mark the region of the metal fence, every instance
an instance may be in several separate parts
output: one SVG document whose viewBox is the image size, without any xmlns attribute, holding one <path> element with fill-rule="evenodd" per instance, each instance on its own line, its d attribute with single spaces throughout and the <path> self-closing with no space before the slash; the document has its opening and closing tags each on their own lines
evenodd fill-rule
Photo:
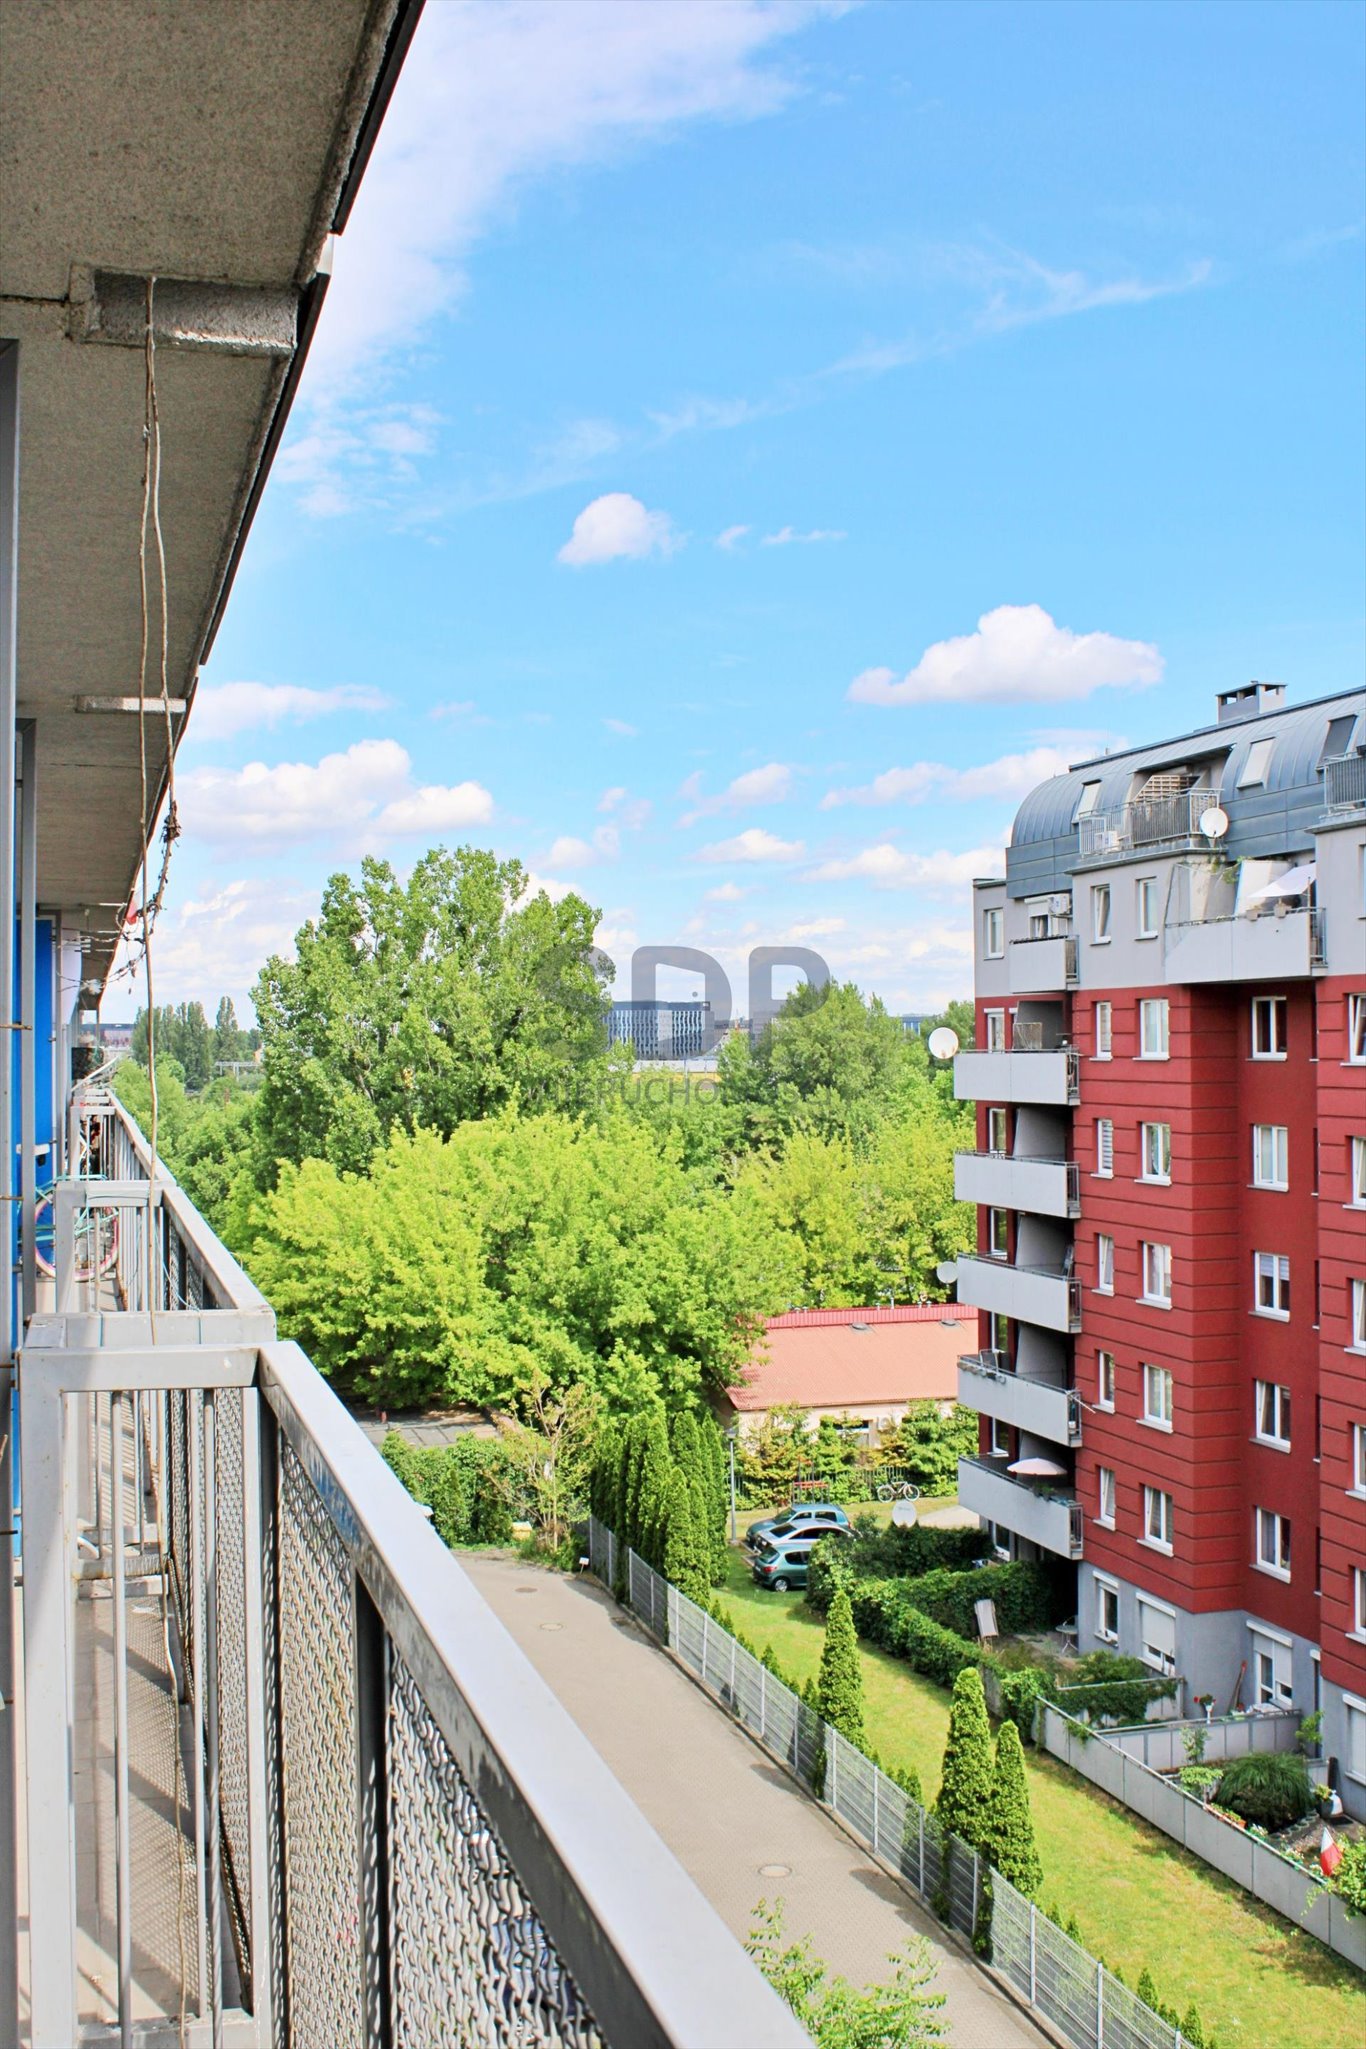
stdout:
<svg viewBox="0 0 1366 2049">
<path fill-rule="evenodd" d="M 152 1255 L 128 1264 L 134 1306 L 108 1306 L 123 1274 L 105 1276 L 106 1304 L 32 1319 L 21 1374 L 32 2049 L 178 2040 L 203 2049 L 637 2049 L 729 2049 L 736 2041 L 800 2049 L 807 2037 L 523 1658 L 431 1527 L 298 1347 L 276 1341 L 270 1309 L 173 1184 L 159 1173 L 139 1227 Z M 77 1910 L 95 1832 L 114 1842 L 117 2021 L 93 2025 Z M 82 1587 L 113 1606 L 111 1769 L 93 1773 L 100 1815 L 77 1797 L 91 1706 L 72 1684 L 89 1639 L 91 1602 L 72 1597 Z M 176 1762 L 172 1793 L 144 1783 L 146 1673 L 129 1654 L 129 1626 L 148 1585 L 164 1589 L 171 1674 L 155 1739 Z M 98 1209 L 92 1166 L 132 1183 L 147 1151 L 118 1108 L 102 1104 L 73 1208 Z M 149 2017 L 147 1949 L 168 1910 L 175 1924 L 159 1966 L 173 1988 Z M 170 1881 L 146 1857 L 149 1801 L 173 1845 Z M 187 1294 L 218 1307 L 177 1308 Z"/>
<path fill-rule="evenodd" d="M 1320 1875 L 1205 1806 L 1105 1732 L 1089 1730 L 1051 1703 L 1041 1704 L 1038 1742 L 1092 1783 L 1359 1968 L 1366 1971 L 1366 1920 L 1349 1914 L 1343 1901 L 1328 1891 Z M 1265 1748 L 1282 1747 L 1273 1739 Z M 1251 1733 L 1251 1718 L 1242 1725 Z"/>
<path fill-rule="evenodd" d="M 589 1518 L 589 1560 L 596 1576 L 619 1593 L 644 1623 L 765 1748 L 809 1787 L 824 1755 L 823 1801 L 858 1838 L 956 1931 L 969 1940 L 989 1921 L 990 1966 L 1075 2049 L 1188 2049 L 1186 2036 L 1156 2014 L 957 1836 L 945 1838 L 933 1816 L 738 1643 L 725 1627 L 651 1568 L 596 1518 Z"/>
</svg>

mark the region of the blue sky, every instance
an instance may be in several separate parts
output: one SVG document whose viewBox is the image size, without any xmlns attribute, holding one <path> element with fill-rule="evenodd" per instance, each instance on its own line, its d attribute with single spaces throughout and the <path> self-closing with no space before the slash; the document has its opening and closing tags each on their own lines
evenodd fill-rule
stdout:
<svg viewBox="0 0 1366 2049">
<path fill-rule="evenodd" d="M 157 944 L 158 998 L 246 996 L 259 961 L 315 909 L 325 875 L 377 850 L 405 869 L 428 844 L 471 840 L 520 857 L 545 886 L 587 894 L 625 989 L 633 945 L 683 943 L 716 953 L 743 1009 L 750 946 L 803 943 L 898 1010 L 930 1007 L 971 987 L 967 881 L 997 868 L 1018 797 L 1070 758 L 1206 721 L 1217 688 L 1270 676 L 1300 699 L 1359 683 L 1364 669 L 1363 10 L 1351 5 L 838 5 L 676 0 L 430 0 L 337 263 L 313 356 L 179 760 L 183 839 Z"/>
</svg>

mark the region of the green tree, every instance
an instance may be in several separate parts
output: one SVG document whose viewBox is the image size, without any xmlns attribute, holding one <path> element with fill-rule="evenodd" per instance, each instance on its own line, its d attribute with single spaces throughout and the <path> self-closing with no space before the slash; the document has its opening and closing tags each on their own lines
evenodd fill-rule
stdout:
<svg viewBox="0 0 1366 2049">
<path fill-rule="evenodd" d="M 699 1428 L 704 1463 L 708 1475 L 713 1585 L 723 1585 L 726 1575 L 729 1498 L 728 1458 L 724 1439 L 715 1418 L 709 1413 L 702 1418 Z"/>
<path fill-rule="evenodd" d="M 824 1720 L 860 1750 L 866 1743 L 864 1719 L 863 1675 L 849 1592 L 841 1589 L 833 1597 L 827 1615 L 818 1682 L 819 1707 Z"/>
<path fill-rule="evenodd" d="M 993 1766 L 990 1730 L 981 1675 L 975 1667 L 960 1672 L 954 1684 L 936 1815 L 942 1827 L 974 1846 L 981 1843 L 992 1788 Z"/>
<path fill-rule="evenodd" d="M 860 1142 L 896 1104 L 909 1072 L 907 1037 L 898 1020 L 889 1017 L 878 1000 L 865 1001 L 854 985 L 831 983 L 818 990 L 806 984 L 795 990 L 752 1047 L 741 1037 L 728 1041 L 718 1062 L 723 1100 L 742 1108 L 751 1144 L 782 1144 L 795 1129 Z"/>
<path fill-rule="evenodd" d="M 655 1407 L 647 1418 L 643 1432 L 632 1509 L 632 1548 L 657 1570 L 664 1570 L 663 1547 L 672 1503 L 670 1493 L 673 1468 L 663 1412 Z"/>
<path fill-rule="evenodd" d="M 1180 2032 L 1188 2049 L 1207 2049 L 1207 2038 L 1198 2008 L 1191 2001 L 1180 2024 Z"/>
<path fill-rule="evenodd" d="M 947 2041 L 947 2027 L 941 2016 L 946 1996 L 930 1990 L 935 1971 L 927 1943 L 918 1937 L 888 1958 L 894 1967 L 889 1979 L 860 1991 L 841 1976 L 832 1977 L 825 1963 L 815 1956 L 810 1936 L 789 1944 L 784 1941 L 782 1903 L 759 1902 L 745 1947 L 767 1979 L 791 2009 L 818 2049 L 908 2049 Z"/>
<path fill-rule="evenodd" d="M 336 873 L 326 885 L 319 915 L 296 933 L 296 960 L 273 956 L 262 969 L 253 997 L 264 1043 L 262 1115 L 273 1156 L 285 1162 L 323 1156 L 339 1168 L 362 1171 L 391 1131 L 428 1127 L 446 1136 L 465 1120 L 488 1116 L 515 1103 L 534 1109 L 586 1104 L 613 1068 L 605 1033 L 607 1000 L 592 945 L 598 914 L 577 894 L 553 904 L 543 890 L 532 896 L 521 864 L 467 847 L 425 854 L 404 884 L 385 861 L 365 859 L 358 880 Z"/>
<path fill-rule="evenodd" d="M 245 1037 L 239 1026 L 233 1001 L 226 995 L 219 1000 L 213 1032 L 213 1058 L 215 1062 L 235 1062 L 245 1058 Z"/>
<path fill-rule="evenodd" d="M 1043 1875 L 1035 1841 L 1022 1741 L 1015 1723 L 1007 1720 L 1000 1727 L 980 1846 L 995 1869 L 1017 1889 L 1031 1898 L 1037 1894 Z"/>
<path fill-rule="evenodd" d="M 577 1383 L 558 1394 L 543 1376 L 536 1377 L 520 1396 L 520 1418 L 504 1418 L 498 1430 L 512 1490 L 532 1505 L 533 1517 L 548 1546 L 556 1550 L 566 1535 L 567 1523 L 583 1514 L 593 1458 L 603 1424 L 603 1403 L 600 1394 Z"/>
<path fill-rule="evenodd" d="M 669 1582 L 694 1601 L 705 1602 L 710 1598 L 709 1558 L 704 1533 L 697 1528 L 694 1492 L 682 1467 L 675 1464 L 670 1471 L 664 1488 L 657 1567 Z"/>
</svg>

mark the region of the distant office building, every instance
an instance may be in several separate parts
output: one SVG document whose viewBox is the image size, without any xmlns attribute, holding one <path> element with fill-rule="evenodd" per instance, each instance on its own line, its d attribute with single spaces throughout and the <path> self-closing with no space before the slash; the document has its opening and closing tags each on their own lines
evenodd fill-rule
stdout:
<svg viewBox="0 0 1366 2049">
<path fill-rule="evenodd" d="M 715 1041 L 710 1003 L 703 1000 L 679 1001 L 656 1000 L 640 1001 L 623 1000 L 612 1003 L 608 1021 L 609 1044 L 631 1043 L 638 1061 L 695 1059 L 711 1052 Z"/>
</svg>

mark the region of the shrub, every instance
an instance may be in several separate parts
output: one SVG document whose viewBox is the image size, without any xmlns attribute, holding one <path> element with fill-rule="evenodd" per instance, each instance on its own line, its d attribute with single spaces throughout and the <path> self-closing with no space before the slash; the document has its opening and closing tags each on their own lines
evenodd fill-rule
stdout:
<svg viewBox="0 0 1366 2049">
<path fill-rule="evenodd" d="M 863 1706 L 863 1680 L 857 1640 L 848 1593 L 841 1590 L 833 1599 L 828 1612 L 818 1682 L 818 1700 L 822 1717 L 849 1742 L 862 1749 L 866 1742 Z"/>
<path fill-rule="evenodd" d="M 1341 1844 L 1342 1858 L 1328 1884 L 1328 1891 L 1341 1898 L 1351 1914 L 1366 1917 L 1366 1837 Z"/>
<path fill-rule="evenodd" d="M 1037 1893 L 1043 1874 L 1036 1848 L 1021 1739 L 1014 1724 L 1006 1721 L 999 1732 L 981 1846 L 995 1868 L 1021 1892 L 1031 1897 Z"/>
<path fill-rule="evenodd" d="M 876 1577 L 916 1578 L 939 1568 L 962 1569 L 981 1563 L 990 1551 L 990 1537 L 982 1529 L 940 1529 L 918 1525 L 882 1524 L 864 1516 L 855 1522 L 853 1541 L 845 1546 L 849 1562 L 858 1573 Z"/>
<path fill-rule="evenodd" d="M 960 1673 L 955 1680 L 936 1815 L 941 1827 L 976 1845 L 982 1842 L 993 1772 L 990 1729 L 980 1674 L 971 1668 Z"/>
<path fill-rule="evenodd" d="M 1068 1712 L 1098 1723 L 1125 1724 L 1145 1721 L 1149 1704 L 1153 1699 L 1175 1697 L 1179 1681 L 1175 1678 L 1160 1678 L 1138 1659 L 1102 1650 L 1085 1654 L 1074 1667 L 1058 1702 Z"/>
<path fill-rule="evenodd" d="M 510 1538 L 513 1516 L 503 1481 L 506 1463 L 500 1444 L 468 1435 L 445 1447 L 413 1447 L 396 1431 L 388 1431 L 381 1446 L 381 1454 L 412 1497 L 432 1510 L 432 1524 L 448 1547 L 506 1542 Z"/>
<path fill-rule="evenodd" d="M 1054 1576 L 1047 1567 L 1034 1562 L 1018 1561 L 1006 1564 L 990 1564 L 966 1571 L 940 1566 L 906 1582 L 905 1598 L 931 1618 L 969 1640 L 977 1637 L 976 1603 L 984 1598 L 994 1601 L 999 1628 L 1004 1635 L 1049 1627 L 1057 1612 Z"/>
<path fill-rule="evenodd" d="M 1230 1761 L 1221 1773 L 1217 1802 L 1247 1822 L 1273 1832 L 1286 1827 L 1311 1810 L 1313 1803 L 1311 1782 L 1303 1759 L 1294 1753 L 1253 1753 Z"/>
</svg>

